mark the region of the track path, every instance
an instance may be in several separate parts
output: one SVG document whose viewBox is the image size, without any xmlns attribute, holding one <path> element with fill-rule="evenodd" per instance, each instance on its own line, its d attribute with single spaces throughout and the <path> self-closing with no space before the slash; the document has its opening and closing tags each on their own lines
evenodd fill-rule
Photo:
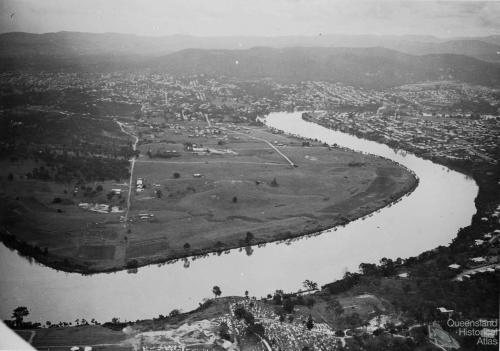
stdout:
<svg viewBox="0 0 500 351">
<path fill-rule="evenodd" d="M 284 154 L 276 147 L 270 142 L 268 140 L 250 135 L 245 133 L 238 132 L 233 130 L 226 130 L 228 131 L 237 134 L 256 140 L 263 142 L 270 146 L 273 149 L 289 163 L 291 167 L 296 167 L 296 165 Z"/>
<path fill-rule="evenodd" d="M 129 212 L 131 203 L 131 197 L 133 178 L 134 169 L 136 160 L 136 156 L 131 156 L 133 157 L 129 160 L 130 162 L 130 171 L 129 188 L 127 198 L 127 210 L 125 216 L 125 226 L 127 225 Z M 119 125 L 122 132 L 134 138 L 134 141 L 132 146 L 134 153 L 137 149 L 137 146 L 139 139 L 136 135 L 126 130 L 125 125 L 124 123 L 117 121 L 115 122 Z"/>
</svg>

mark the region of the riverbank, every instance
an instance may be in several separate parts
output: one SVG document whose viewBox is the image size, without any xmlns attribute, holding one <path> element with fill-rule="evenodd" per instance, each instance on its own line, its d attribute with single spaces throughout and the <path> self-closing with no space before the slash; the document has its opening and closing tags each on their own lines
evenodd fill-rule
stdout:
<svg viewBox="0 0 500 351">
<path fill-rule="evenodd" d="M 448 318 L 465 320 L 486 319 L 494 320 L 498 318 L 499 301 L 498 301 L 500 273 L 497 268 L 479 269 L 480 273 L 466 275 L 460 274 L 471 268 L 488 267 L 497 262 L 500 252 L 498 241 L 500 230 L 500 223 L 498 219 L 500 191 L 499 192 L 500 175 L 498 166 L 484 159 L 454 159 L 443 157 L 433 157 L 424 151 L 405 147 L 393 142 L 386 142 L 388 146 L 400 150 L 415 152 L 418 156 L 459 172 L 472 178 L 480 188 L 474 201 L 477 212 L 472 216 L 470 225 L 460 228 L 450 244 L 425 251 L 418 255 L 398 262 L 382 259 L 379 264 L 360 264 L 360 273 L 347 273 L 344 278 L 322 286 L 322 293 L 336 297 L 356 295 L 362 292 L 390 301 L 392 312 L 386 310 L 387 314 L 402 316 L 406 323 L 428 323 L 436 321 L 465 348 L 471 350 L 496 349 L 498 345 L 498 336 L 483 339 L 473 335 L 464 335 L 444 322 Z M 357 137 L 381 142 L 381 137 L 375 134 L 368 135 L 360 132 L 351 134 Z M 330 128 L 328 123 L 315 120 L 308 115 L 303 115 L 304 120 Z M 448 308 L 451 314 L 443 314 L 438 311 L 439 307 Z M 478 258 L 483 261 L 482 265 L 475 262 Z"/>
<path fill-rule="evenodd" d="M 345 225 L 397 202 L 417 187 L 418 179 L 413 172 L 393 161 L 371 155 L 357 153 L 344 148 L 332 147 L 314 141 L 274 134 L 260 128 L 247 128 L 246 133 L 234 132 L 237 137 L 226 146 L 239 150 L 240 155 L 213 155 L 204 157 L 205 162 L 194 163 L 199 157 L 188 155 L 181 156 L 184 163 L 175 163 L 139 158 L 135 166 L 137 176 L 147 179 L 149 191 L 160 189 L 168 195 L 161 197 L 134 194 L 130 207 L 130 218 L 127 228 L 123 228 L 112 215 L 94 216 L 101 224 L 79 237 L 77 227 L 92 219 L 90 215 L 74 211 L 68 206 L 64 209 L 65 215 L 74 219 L 66 222 L 65 230 L 73 232 L 70 238 L 57 232 L 53 221 L 50 235 L 33 235 L 38 228 L 16 232 L 14 228 L 3 228 L 1 238 L 6 245 L 43 264 L 62 271 L 89 274 L 136 269 L 150 264 L 173 263 L 183 258 L 188 266 L 189 260 L 207 256 L 211 253 L 220 255 L 233 249 L 244 248 L 248 255 L 252 254 L 252 246 L 260 246 L 273 242 L 286 242 L 297 238 L 318 235 L 330 228 Z M 277 164 L 280 158 L 267 144 L 270 140 L 281 145 L 282 152 L 292 159 L 297 167 Z M 173 164 L 182 176 L 178 179 L 165 179 L 165 170 L 172 170 Z M 31 200 L 21 196 L 14 207 L 25 209 Z M 43 224 L 44 218 L 26 210 L 25 219 L 31 215 Z M 187 179 L 183 175 L 200 172 L 203 177 Z M 154 215 L 148 220 L 141 220 L 138 215 L 145 212 Z M 13 181 L 19 190 L 24 186 L 22 181 Z M 53 205 L 45 205 L 49 211 Z M 150 148 L 155 145 L 141 145 Z"/>
<path fill-rule="evenodd" d="M 388 255 L 380 251 L 382 247 L 377 248 L 376 262 L 382 257 L 409 257 L 405 259 L 383 260 L 384 264 L 369 266 L 365 268 L 376 266 L 368 273 L 349 273 L 343 279 L 331 284 L 324 284 L 332 279 L 320 281 L 324 285 L 321 291 L 311 296 L 304 297 L 306 301 L 311 297 L 315 300 L 314 308 L 296 307 L 306 316 L 311 313 L 315 322 L 328 322 L 335 329 L 344 328 L 348 325 L 361 326 L 368 321 L 377 321 L 376 317 L 382 313 L 405 320 L 405 324 L 397 329 L 398 334 L 417 318 L 436 318 L 438 312 L 436 308 L 442 306 L 461 312 L 468 318 L 487 317 L 498 309 L 491 305 L 492 301 L 498 305 L 495 281 L 495 277 L 479 275 L 475 279 L 464 282 L 453 281 L 456 272 L 449 270 L 448 265 L 453 263 L 468 264 L 469 258 L 483 253 L 484 248 L 474 246 L 474 241 L 498 227 L 492 216 L 498 196 L 498 173 L 491 173 L 494 169 L 485 165 L 477 165 L 469 169 L 480 188 L 478 193 L 469 199 L 471 203 L 474 198 L 478 209 L 470 226 L 464 225 L 450 246 L 440 246 L 435 249 L 420 250 L 412 257 L 404 256 L 399 252 Z M 220 285 L 224 294 L 238 284 L 239 272 L 246 272 L 243 262 L 231 263 L 240 267 L 234 276 L 228 271 L 227 262 L 224 257 L 214 258 L 211 262 L 226 261 L 220 268 L 210 269 L 212 273 L 224 267 L 224 276 L 229 276 L 231 280 L 223 282 L 220 276 L 210 276 L 210 287 L 215 283 Z M 248 274 L 248 285 L 236 287 L 241 295 L 245 288 L 250 290 L 251 294 L 257 289 L 257 297 L 266 295 Z M 386 331 L 378 336 L 364 337 L 365 342 L 372 342 L 375 337 L 382 345 L 404 339 L 388 336 Z M 328 310 L 328 301 L 338 300 L 345 311 L 341 316 Z M 418 206 L 428 219 L 432 215 L 439 218 L 445 214 L 446 206 L 436 206 L 441 212 L 426 212 L 426 207 Z M 438 183 L 441 187 L 450 182 L 449 173 L 439 174 L 440 166 L 435 165 L 430 173 L 441 179 L 446 179 L 445 184 Z M 277 279 L 284 274 L 273 265 L 265 265 L 272 273 L 272 279 Z M 418 236 L 410 230 L 419 225 L 417 221 L 410 226 L 406 225 L 408 234 L 403 240 L 410 241 L 412 236 Z M 283 285 L 267 283 L 265 292 L 272 293 L 275 288 L 287 288 Z M 169 311 L 157 300 L 154 310 L 157 314 L 161 311 Z M 287 260 L 287 249 L 275 252 L 283 260 Z M 296 251 L 293 255 L 295 262 L 306 262 Z M 429 180 L 423 177 L 420 189 L 427 186 Z M 151 320 L 150 325 L 158 327 L 163 324 Z M 307 278 L 317 279 L 313 272 L 308 272 Z M 354 272 L 359 262 L 371 262 L 358 257 Z M 373 305 L 376 301 L 379 310 L 373 313 Z M 161 280 L 167 279 L 165 271 L 161 271 Z M 362 335 L 367 329 L 360 328 L 356 333 Z M 425 197 L 427 203 L 430 195 L 436 196 L 436 192 L 432 192 Z M 346 340 L 349 343 L 355 341 L 350 335 Z M 295 265 L 293 271 L 300 271 L 300 265 Z M 335 256 L 329 251 L 328 262 Z M 264 267 L 258 271 L 260 275 L 265 274 Z M 189 277 L 189 271 L 184 271 L 181 275 Z M 449 197 L 457 191 L 453 186 Z M 300 242 L 294 245 L 304 249 Z M 383 212 L 374 217 L 384 217 Z M 128 282 L 127 289 L 134 288 Z M 169 309 L 183 305 L 178 303 Z M 132 319 L 140 315 L 136 312 Z M 122 275 L 119 280 L 128 278 Z M 210 294 L 207 287 L 205 295 Z M 294 287 L 300 286 L 300 280 Z M 406 278 L 400 277 L 403 272 Z M 259 263 L 253 261 L 252 266 Z M 286 328 L 294 328 L 292 324 Z M 439 201 L 439 196 L 433 202 Z M 447 207 L 453 207 L 453 202 Z M 346 261 L 340 261 L 341 266 Z M 370 230 L 376 227 L 371 225 Z M 150 316 L 156 314 L 149 312 Z M 437 246 L 427 245 L 432 248 Z"/>
<path fill-rule="evenodd" d="M 291 133 L 319 139 L 323 142 L 341 145 L 387 158 L 414 170 L 420 179 L 419 185 L 411 195 L 391 206 L 387 206 L 376 214 L 326 232 L 325 234 L 299 238 L 284 241 L 279 245 L 266 245 L 252 251 L 239 250 L 225 251 L 220 256 L 210 255 L 199 259 L 164 265 L 153 265 L 140 269 L 135 275 L 124 272 L 88 276 L 59 272 L 41 265 L 31 265 L 24 259 L 3 247 L 0 256 L 3 281 L 0 297 L 6 302 L 1 309 L 3 317 L 8 319 L 12 311 L 21 302 L 30 307 L 30 317 L 36 320 L 74 320 L 78 318 L 109 320 L 114 316 L 130 320 L 149 318 L 163 311 L 179 308 L 191 310 L 208 295 L 214 284 L 221 286 L 225 295 L 237 295 L 248 289 L 256 296 L 263 296 L 277 289 L 293 292 L 307 279 L 323 284 L 342 277 L 346 269 L 357 272 L 359 262 L 378 262 L 381 257 L 393 258 L 414 256 L 431 248 L 449 244 L 458 228 L 468 225 L 475 210 L 473 202 L 478 188 L 472 180 L 438 165 L 418 158 L 410 154 L 395 153 L 386 146 L 367 141 L 363 141 L 302 121 L 299 114 L 274 114 L 268 118 L 270 125 Z M 37 291 L 42 285 L 47 297 L 41 304 Z M 168 299 L 157 291 L 168 291 Z M 80 303 L 74 304 L 75 295 Z M 25 288 L 17 288 L 21 283 Z"/>
</svg>

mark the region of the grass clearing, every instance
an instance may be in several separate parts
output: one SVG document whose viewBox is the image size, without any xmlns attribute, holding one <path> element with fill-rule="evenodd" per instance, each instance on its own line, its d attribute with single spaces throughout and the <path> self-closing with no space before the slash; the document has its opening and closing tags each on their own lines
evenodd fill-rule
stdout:
<svg viewBox="0 0 500 351">
<path fill-rule="evenodd" d="M 73 184 L 62 184 L 37 180 L 27 180 L 20 177 L 22 170 L 34 166 L 5 162 L 3 172 L 16 172 L 14 181 L 7 181 L 5 173 L 0 181 L 0 197 L 4 200 L 0 206 L 6 220 L 3 225 L 16 239 L 48 251 L 44 263 L 57 265 L 62 269 L 86 272 L 123 269 L 134 259 L 134 266 L 284 239 L 326 229 L 370 213 L 410 191 L 415 184 L 415 179 L 410 173 L 391 161 L 338 148 L 330 148 L 316 142 L 304 147 L 302 140 L 271 132 L 260 127 L 244 127 L 227 124 L 207 131 L 201 123 L 190 122 L 176 128 L 157 129 L 152 136 L 149 128 L 136 127 L 135 133 L 140 136 L 139 149 L 141 153 L 135 164 L 128 223 L 121 223 L 122 213 L 99 213 L 81 209 L 77 205 L 82 202 L 107 204 L 123 206 L 129 190 L 125 181 L 110 181 L 88 184 L 93 190 L 99 185 L 103 189 L 90 195 L 79 193 L 73 195 Z M 136 192 L 135 183 L 139 177 L 143 179 L 144 189 Z M 119 188 L 122 194 L 108 198 L 110 190 Z M 298 166 L 290 167 L 287 158 Z M 246 239 L 248 231 L 252 233 L 251 240 Z M 169 157 L 174 149 L 176 157 Z M 285 158 L 272 147 L 277 147 Z M 159 157 L 156 150 L 163 150 Z M 56 197 L 62 200 L 54 204 Z"/>
</svg>

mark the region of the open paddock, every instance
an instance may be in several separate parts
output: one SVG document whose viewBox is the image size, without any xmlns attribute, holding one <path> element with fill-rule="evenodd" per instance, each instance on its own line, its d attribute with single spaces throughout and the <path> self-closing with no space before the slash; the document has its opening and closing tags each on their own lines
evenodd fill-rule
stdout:
<svg viewBox="0 0 500 351">
<path fill-rule="evenodd" d="M 342 149 L 328 147 L 315 142 L 303 146 L 302 140 L 281 134 L 274 134 L 265 128 L 224 125 L 216 132 L 198 123 L 187 123 L 184 129 L 179 127 L 154 130 L 155 136 L 149 143 L 140 146 L 141 154 L 136 160 L 132 181 L 131 200 L 126 223 L 124 213 L 96 212 L 77 206 L 83 202 L 126 207 L 128 183 L 108 181 L 99 183 L 101 190 L 96 191 L 98 183 L 86 184 L 73 195 L 73 184 L 62 184 L 48 181 L 15 179 L 11 182 L 2 178 L 0 186 L 2 197 L 6 200 L 2 209 L 8 218 L 6 227 L 18 240 L 48 251 L 44 263 L 56 265 L 60 268 L 88 272 L 122 269 L 131 264 L 139 265 L 285 239 L 325 229 L 368 214 L 396 199 L 412 189 L 416 180 L 408 171 L 387 160 Z M 174 148 L 180 156 L 171 158 L 148 156 L 147 150 Z M 191 143 L 216 150 L 232 150 L 226 153 L 194 151 L 185 146 Z M 148 128 L 136 128 L 135 132 L 143 136 L 152 133 Z M 143 189 L 136 189 L 139 177 L 142 181 Z M 110 194 L 114 189 L 119 189 L 120 194 Z M 203 131 L 204 135 L 188 136 Z M 60 202 L 54 203 L 54 197 L 61 198 Z"/>
</svg>

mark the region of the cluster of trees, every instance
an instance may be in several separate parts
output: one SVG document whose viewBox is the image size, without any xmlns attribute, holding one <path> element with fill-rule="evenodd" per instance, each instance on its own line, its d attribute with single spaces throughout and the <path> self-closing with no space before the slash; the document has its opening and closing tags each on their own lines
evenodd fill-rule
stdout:
<svg viewBox="0 0 500 351">
<path fill-rule="evenodd" d="M 1 236 L 1 241 L 8 247 L 18 250 L 20 254 L 33 258 L 40 260 L 42 260 L 48 256 L 49 252 L 47 247 L 32 246 L 24 241 L 18 239 L 15 235 L 4 233 Z M 2 224 L 6 225 L 21 219 L 10 217 L 7 213 L 7 216 L 2 220 Z"/>
<path fill-rule="evenodd" d="M 265 329 L 263 325 L 255 322 L 255 318 L 252 313 L 248 311 L 242 306 L 237 306 L 234 311 L 235 316 L 238 320 L 242 320 L 248 325 L 246 330 L 248 335 L 257 335 L 264 338 L 265 333 Z"/>
<path fill-rule="evenodd" d="M 346 272 L 343 278 L 339 280 L 327 284 L 323 286 L 323 289 L 328 289 L 329 293 L 333 295 L 342 293 L 350 289 L 358 283 L 362 274 Z"/>
<path fill-rule="evenodd" d="M 39 153 L 40 147 L 60 153 L 79 154 L 75 156 L 92 155 L 108 155 L 114 157 L 130 158 L 134 153 L 130 145 L 130 138 L 123 134 L 117 124 L 111 119 L 95 119 L 84 116 L 76 116 L 72 118 L 62 118 L 56 113 L 33 111 L 24 111 L 0 120 L 0 136 L 3 141 L 1 151 L 10 150 L 9 156 L 19 152 L 22 156 L 25 152 Z"/>
<path fill-rule="evenodd" d="M 69 182 L 75 179 L 82 178 L 88 181 L 111 179 L 123 179 L 128 177 L 128 159 L 138 153 L 132 149 L 129 138 L 121 132 L 117 124 L 111 120 L 97 120 L 82 116 L 71 118 L 60 118 L 58 114 L 25 112 L 0 121 L 0 158 L 43 160 L 44 165 L 35 168 L 25 176 L 30 179 L 53 180 L 60 182 Z"/>
<path fill-rule="evenodd" d="M 279 321 L 284 322 L 287 318 L 288 315 L 288 321 L 292 322 L 294 318 L 293 314 L 295 309 L 295 306 L 300 305 L 305 306 L 310 309 L 314 306 L 315 302 L 314 298 L 310 296 L 305 297 L 302 295 L 293 296 L 292 294 L 286 294 L 281 290 L 276 290 L 273 296 L 270 294 L 266 297 L 269 299 L 276 305 L 275 312 L 279 317 Z"/>
<path fill-rule="evenodd" d="M 360 271 L 365 275 L 374 275 L 387 277 L 396 274 L 396 269 L 402 267 L 404 261 L 400 258 L 396 259 L 396 261 L 383 257 L 379 262 L 380 264 L 361 263 L 359 266 Z"/>
<path fill-rule="evenodd" d="M 163 149 L 159 149 L 154 152 L 150 149 L 148 149 L 147 154 L 147 155 L 150 159 L 153 158 L 165 158 L 167 159 L 172 158 L 179 157 L 182 155 L 181 154 L 177 152 L 173 152 Z"/>
<path fill-rule="evenodd" d="M 56 152 L 43 151 L 37 155 L 37 163 L 40 159 L 45 165 L 33 168 L 32 171 L 25 174 L 27 179 L 36 179 L 46 181 L 52 180 L 62 183 L 69 183 L 77 179 L 89 182 L 113 179 L 117 181 L 128 178 L 129 174 L 129 164 L 127 160 L 118 158 L 98 156 L 91 156 L 85 155 L 79 156 L 70 156 L 67 154 L 59 154 Z"/>
<path fill-rule="evenodd" d="M 26 174 L 26 177 L 29 179 L 49 180 L 52 178 L 48 170 L 47 170 L 43 165 L 38 168 L 34 167 L 32 171 Z"/>
</svg>

